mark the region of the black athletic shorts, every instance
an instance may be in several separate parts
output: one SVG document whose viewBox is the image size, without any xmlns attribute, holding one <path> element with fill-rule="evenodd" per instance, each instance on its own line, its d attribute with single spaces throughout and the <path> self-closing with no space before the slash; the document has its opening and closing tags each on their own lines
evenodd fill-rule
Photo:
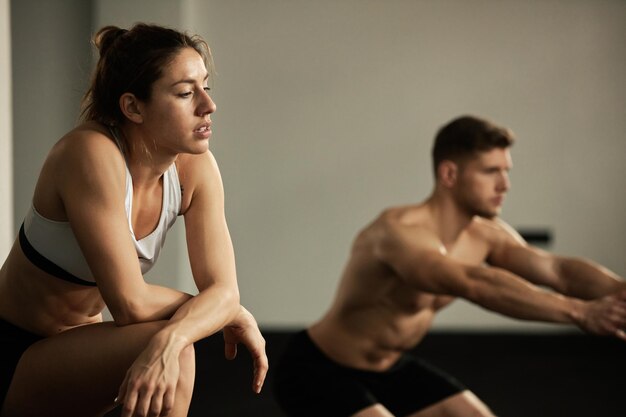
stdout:
<svg viewBox="0 0 626 417">
<path fill-rule="evenodd" d="M 0 319 L 0 345 L 3 351 L 2 358 L 0 361 L 0 408 L 1 408 L 15 371 L 16 366 L 25 350 L 34 343 L 43 338 L 43 337 L 29 332 L 18 327 L 4 320 Z"/>
<path fill-rule="evenodd" d="M 274 377 L 275 398 L 282 409 L 290 417 L 347 417 L 365 408 L 378 403 L 383 404 L 394 416 L 405 416 L 429 406 L 466 389 L 461 383 L 432 365 L 410 354 L 405 354 L 388 370 L 380 372 L 358 370 L 337 364 L 324 355 L 310 338 L 305 329 L 296 333 L 287 344 L 286 349 L 277 362 Z"/>
</svg>

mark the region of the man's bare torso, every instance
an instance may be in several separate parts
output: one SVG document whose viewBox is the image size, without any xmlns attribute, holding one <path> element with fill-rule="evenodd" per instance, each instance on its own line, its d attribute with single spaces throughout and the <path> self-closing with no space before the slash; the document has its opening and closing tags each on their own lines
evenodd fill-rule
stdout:
<svg viewBox="0 0 626 417">
<path fill-rule="evenodd" d="M 381 261 L 377 254 L 377 247 L 388 233 L 394 233 L 397 227 L 414 229 L 417 240 L 422 240 L 429 245 L 437 245 L 439 251 L 463 263 L 479 265 L 486 261 L 491 245 L 489 240 L 490 230 L 494 225 L 492 221 L 478 218 L 472 221 L 457 238 L 453 245 L 444 245 L 434 230 L 428 207 L 422 205 L 388 209 L 359 233 L 353 244 L 351 256 L 344 270 L 339 287 L 331 308 L 321 319 L 309 328 L 309 333 L 318 346 L 330 357 L 341 364 L 361 369 L 384 370 L 393 364 L 403 352 L 417 346 L 431 326 L 436 312 L 453 301 L 452 297 L 424 292 L 409 283 L 390 266 Z"/>
</svg>

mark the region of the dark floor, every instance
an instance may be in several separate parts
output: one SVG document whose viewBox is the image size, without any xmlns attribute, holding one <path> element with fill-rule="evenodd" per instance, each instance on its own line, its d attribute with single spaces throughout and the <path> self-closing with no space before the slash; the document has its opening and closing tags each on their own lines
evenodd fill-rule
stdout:
<svg viewBox="0 0 626 417">
<path fill-rule="evenodd" d="M 613 339 L 589 336 L 576 333 L 541 334 L 499 333 L 450 333 L 434 332 L 427 336 L 414 352 L 457 377 L 489 405 L 498 417 L 626 417 L 626 384 L 622 380 L 626 372 L 626 343 Z M 292 332 L 264 330 L 271 368 L 263 391 L 259 396 L 251 392 L 251 361 L 244 348 L 233 362 L 223 359 L 223 344 L 220 334 L 196 343 L 197 365 L 197 381 L 189 417 L 285 417 L 274 401 L 272 389 L 272 363 L 276 362 Z"/>
</svg>

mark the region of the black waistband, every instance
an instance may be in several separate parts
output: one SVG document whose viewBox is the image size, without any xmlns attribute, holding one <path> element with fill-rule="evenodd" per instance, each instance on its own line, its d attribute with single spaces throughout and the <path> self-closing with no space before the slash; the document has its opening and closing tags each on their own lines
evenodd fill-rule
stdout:
<svg viewBox="0 0 626 417">
<path fill-rule="evenodd" d="M 8 337 L 17 338 L 25 341 L 29 343 L 33 343 L 43 338 L 43 336 L 38 335 L 34 333 L 28 331 L 2 318 L 0 318 L 0 338 Z"/>
<path fill-rule="evenodd" d="M 79 278 L 57 265 L 39 253 L 31 244 L 25 234 L 24 229 L 24 224 L 22 223 L 19 233 L 19 240 L 21 249 L 29 260 L 36 266 L 45 272 L 56 277 L 79 285 L 88 286 L 96 286 L 96 283 Z"/>
</svg>

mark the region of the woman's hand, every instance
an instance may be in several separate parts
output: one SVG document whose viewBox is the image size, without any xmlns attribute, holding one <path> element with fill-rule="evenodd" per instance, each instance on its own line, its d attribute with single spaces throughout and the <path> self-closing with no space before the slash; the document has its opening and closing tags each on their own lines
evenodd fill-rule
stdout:
<svg viewBox="0 0 626 417">
<path fill-rule="evenodd" d="M 144 416 L 157 417 L 169 415 L 174 406 L 175 400 L 176 388 L 180 375 L 179 351 L 171 346 L 161 349 L 153 348 L 149 345 L 137 358 L 128 370 L 120 387 L 116 403 L 122 404 L 121 417 L 129 417 Z"/>
<path fill-rule="evenodd" d="M 225 357 L 230 360 L 234 359 L 237 354 L 237 343 L 243 343 L 249 351 L 253 361 L 254 374 L 252 390 L 256 393 L 260 393 L 269 367 L 268 360 L 265 350 L 265 340 L 260 331 L 253 315 L 242 306 L 240 306 L 240 311 L 233 321 L 223 328 L 223 332 L 225 344 Z"/>
</svg>

